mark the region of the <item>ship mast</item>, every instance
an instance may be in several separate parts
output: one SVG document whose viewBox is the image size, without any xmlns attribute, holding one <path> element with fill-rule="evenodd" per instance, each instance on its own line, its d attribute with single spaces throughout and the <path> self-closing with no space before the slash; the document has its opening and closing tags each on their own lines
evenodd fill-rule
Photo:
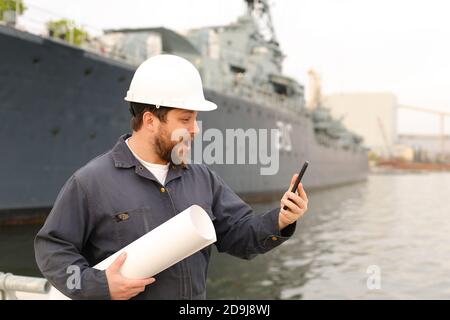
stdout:
<svg viewBox="0 0 450 320">
<path fill-rule="evenodd" d="M 320 106 L 321 104 L 322 95 L 321 90 L 321 80 L 319 75 L 315 70 L 311 69 L 308 72 L 309 85 L 308 92 L 308 97 L 306 103 L 307 108 L 311 110 L 312 110 Z"/>
<path fill-rule="evenodd" d="M 278 46 L 278 42 L 275 33 L 272 20 L 269 4 L 267 0 L 244 0 L 247 4 L 247 14 L 254 18 L 260 30 L 259 30 L 261 34 L 266 41 L 274 43 Z"/>
</svg>

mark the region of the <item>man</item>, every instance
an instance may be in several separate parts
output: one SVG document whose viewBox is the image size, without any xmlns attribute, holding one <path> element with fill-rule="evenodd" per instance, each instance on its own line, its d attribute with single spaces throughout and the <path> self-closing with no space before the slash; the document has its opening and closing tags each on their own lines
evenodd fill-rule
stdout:
<svg viewBox="0 0 450 320">
<path fill-rule="evenodd" d="M 121 255 L 105 271 L 95 270 L 93 266 L 193 204 L 198 204 L 208 213 L 216 230 L 218 250 L 246 259 L 268 251 L 282 243 L 295 232 L 295 222 L 306 212 L 308 199 L 301 184 L 297 195 L 287 191 L 281 200 L 280 207 L 261 215 L 254 214 L 253 210 L 235 194 L 217 174 L 202 164 L 187 164 L 186 156 L 188 149 L 176 133 L 185 132 L 191 140 L 198 130 L 196 120 L 197 112 L 213 110 L 218 106 L 205 100 L 199 73 L 191 63 L 180 57 L 169 55 L 159 55 L 151 58 L 141 64 L 135 73 L 126 98 L 130 103 L 132 134 L 121 136 L 113 149 L 96 158 L 73 174 L 63 187 L 44 225 L 37 235 L 35 241 L 36 262 L 43 274 L 60 292 L 73 299 L 206 299 L 206 279 L 211 247 L 205 248 L 158 274 L 153 278 L 134 280 L 123 277 L 119 269 L 126 259 L 126 254 Z M 80 285 L 67 285 L 74 266 L 80 270 Z M 291 183 L 291 188 L 296 178 L 294 174 Z"/>
</svg>

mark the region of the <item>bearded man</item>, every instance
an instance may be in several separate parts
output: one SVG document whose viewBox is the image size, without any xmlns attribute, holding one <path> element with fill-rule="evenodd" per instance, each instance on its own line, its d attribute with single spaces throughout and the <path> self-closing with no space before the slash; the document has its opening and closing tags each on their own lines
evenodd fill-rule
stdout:
<svg viewBox="0 0 450 320">
<path fill-rule="evenodd" d="M 150 58 L 140 65 L 134 75 L 126 99 L 130 104 L 132 134 L 122 135 L 112 149 L 94 159 L 74 173 L 62 188 L 44 225 L 35 238 L 35 255 L 39 269 L 54 287 L 71 299 L 205 299 L 207 272 L 211 251 L 211 246 L 205 248 L 161 272 L 154 277 L 145 279 L 130 279 L 121 275 L 120 269 L 126 259 L 126 254 L 122 254 L 105 270 L 96 270 L 93 266 L 184 210 L 194 204 L 201 206 L 211 218 L 217 237 L 216 245 L 219 252 L 225 252 L 244 259 L 249 259 L 273 249 L 285 241 L 294 233 L 297 220 L 306 212 L 308 199 L 301 183 L 297 193 L 289 192 L 297 176 L 292 176 L 291 185 L 280 201 L 280 206 L 261 214 L 255 214 L 252 208 L 236 195 L 218 175 L 204 164 L 188 164 L 187 157 L 190 141 L 198 131 L 196 113 L 214 110 L 217 106 L 204 98 L 200 75 L 194 66 L 183 58 L 171 55 L 161 55 Z M 80 271 L 80 280 L 77 286 L 66 285 L 75 265 Z"/>
</svg>

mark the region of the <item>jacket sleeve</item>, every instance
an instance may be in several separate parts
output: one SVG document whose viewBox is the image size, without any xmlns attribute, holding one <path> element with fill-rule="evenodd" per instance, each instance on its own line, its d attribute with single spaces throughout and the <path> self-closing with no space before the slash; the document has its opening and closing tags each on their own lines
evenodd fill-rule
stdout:
<svg viewBox="0 0 450 320">
<path fill-rule="evenodd" d="M 212 177 L 213 203 L 212 206 L 213 213 L 216 218 L 214 221 L 217 237 L 216 245 L 219 252 L 226 252 L 232 255 L 245 259 L 252 259 L 258 254 L 264 253 L 278 246 L 287 240 L 295 231 L 296 223 L 289 225 L 280 232 L 278 225 L 278 217 L 280 208 L 278 207 L 261 214 L 256 214 L 251 207 L 238 196 L 231 189 L 214 171 L 209 170 Z"/>
<path fill-rule="evenodd" d="M 36 236 L 34 244 L 36 262 L 41 272 L 55 288 L 65 295 L 72 299 L 110 299 L 110 295 L 105 272 L 91 268 L 88 262 L 81 253 L 94 226 L 89 213 L 87 196 L 80 183 L 74 174 L 66 183 L 60 192 L 52 209 L 43 226 Z"/>
</svg>

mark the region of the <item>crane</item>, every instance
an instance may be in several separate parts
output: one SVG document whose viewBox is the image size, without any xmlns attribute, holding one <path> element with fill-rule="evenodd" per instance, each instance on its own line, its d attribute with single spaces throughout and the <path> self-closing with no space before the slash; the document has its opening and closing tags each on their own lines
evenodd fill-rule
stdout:
<svg viewBox="0 0 450 320">
<path fill-rule="evenodd" d="M 384 142 L 387 153 L 389 159 L 392 159 L 392 151 L 389 145 L 386 133 L 385 128 L 381 119 L 379 118 L 381 117 L 377 117 L 378 124 L 383 138 L 383 142 Z"/>
<path fill-rule="evenodd" d="M 440 151 L 441 159 L 444 159 L 445 153 L 445 117 L 450 117 L 450 112 L 441 111 L 418 107 L 402 105 L 397 106 L 401 108 L 415 111 L 434 114 L 438 116 L 439 116 L 440 122 L 439 139 L 440 137 Z"/>
</svg>

